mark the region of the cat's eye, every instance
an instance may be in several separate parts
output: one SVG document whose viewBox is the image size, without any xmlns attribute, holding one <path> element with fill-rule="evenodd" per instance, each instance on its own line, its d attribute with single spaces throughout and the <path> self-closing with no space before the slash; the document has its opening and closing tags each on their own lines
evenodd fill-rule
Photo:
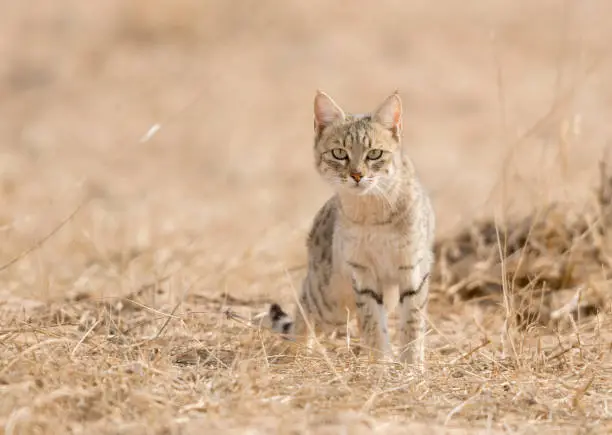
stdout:
<svg viewBox="0 0 612 435">
<path fill-rule="evenodd" d="M 348 155 L 346 150 L 341 148 L 333 148 L 331 152 L 333 157 L 338 160 L 346 160 L 348 159 Z"/>
<path fill-rule="evenodd" d="M 377 160 L 381 158 L 383 154 L 383 151 L 379 149 L 372 149 L 370 150 L 369 150 L 366 156 L 368 160 Z"/>
</svg>

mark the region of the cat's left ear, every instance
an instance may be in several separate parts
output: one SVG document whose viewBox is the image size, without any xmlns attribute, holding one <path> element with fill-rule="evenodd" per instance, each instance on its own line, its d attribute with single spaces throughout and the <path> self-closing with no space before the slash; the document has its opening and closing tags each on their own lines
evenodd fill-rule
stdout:
<svg viewBox="0 0 612 435">
<path fill-rule="evenodd" d="M 328 126 L 339 120 L 345 120 L 345 115 L 341 108 L 338 106 L 332 98 L 322 91 L 318 90 L 315 97 L 314 104 L 314 126 L 316 134 L 320 135 L 323 130 Z"/>
<path fill-rule="evenodd" d="M 373 118 L 375 121 L 381 124 L 391 131 L 394 136 L 398 139 L 400 138 L 402 129 L 402 103 L 398 92 L 396 91 L 385 100 L 374 113 Z"/>
</svg>

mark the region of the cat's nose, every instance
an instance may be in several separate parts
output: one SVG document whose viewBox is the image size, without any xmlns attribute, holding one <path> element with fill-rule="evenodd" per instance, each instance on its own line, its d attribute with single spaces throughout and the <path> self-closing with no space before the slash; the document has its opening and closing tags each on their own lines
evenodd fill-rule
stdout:
<svg viewBox="0 0 612 435">
<path fill-rule="evenodd" d="M 357 171 L 351 171 L 349 175 L 352 178 L 357 182 L 355 183 L 359 183 L 363 176 L 361 172 Z"/>
</svg>

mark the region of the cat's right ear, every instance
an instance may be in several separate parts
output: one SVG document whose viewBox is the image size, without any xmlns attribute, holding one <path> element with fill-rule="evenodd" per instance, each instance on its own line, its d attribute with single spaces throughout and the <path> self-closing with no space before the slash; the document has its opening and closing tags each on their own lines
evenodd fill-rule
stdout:
<svg viewBox="0 0 612 435">
<path fill-rule="evenodd" d="M 333 101 L 333 99 L 323 92 L 318 89 L 314 102 L 314 123 L 315 133 L 319 136 L 323 129 L 336 121 L 345 119 L 345 115 L 341 108 Z"/>
</svg>

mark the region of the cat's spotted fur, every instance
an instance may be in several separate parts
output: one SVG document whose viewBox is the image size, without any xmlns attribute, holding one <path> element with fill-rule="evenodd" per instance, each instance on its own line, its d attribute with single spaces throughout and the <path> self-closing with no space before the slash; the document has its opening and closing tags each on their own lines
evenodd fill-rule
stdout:
<svg viewBox="0 0 612 435">
<path fill-rule="evenodd" d="M 391 356 L 386 306 L 399 305 L 400 360 L 423 364 L 429 277 L 433 259 L 434 214 L 428 197 L 417 178 L 412 164 L 401 145 L 401 100 L 396 93 L 387 98 L 377 110 L 367 115 L 346 115 L 331 98 L 319 91 L 315 98 L 315 158 L 317 171 L 336 191 L 317 214 L 308 238 L 308 269 L 299 300 L 308 321 L 306 323 L 298 308 L 292 319 L 275 303 L 270 308 L 269 316 L 276 331 L 298 337 L 306 337 L 309 324 L 315 332 L 328 332 L 346 326 L 347 313 L 356 314 L 363 342 L 375 353 Z"/>
</svg>

